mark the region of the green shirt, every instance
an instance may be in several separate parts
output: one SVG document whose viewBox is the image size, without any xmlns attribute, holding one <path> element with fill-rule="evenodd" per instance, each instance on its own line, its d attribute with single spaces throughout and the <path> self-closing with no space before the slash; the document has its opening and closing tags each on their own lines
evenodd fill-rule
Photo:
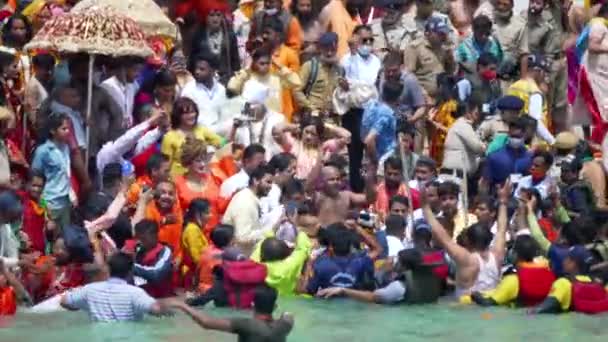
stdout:
<svg viewBox="0 0 608 342">
<path fill-rule="evenodd" d="M 296 241 L 296 246 L 290 256 L 283 260 L 268 262 L 264 262 L 267 268 L 267 272 L 266 283 L 277 290 L 279 295 L 294 295 L 298 280 L 302 272 L 302 269 L 312 250 L 312 242 L 304 232 L 299 232 Z M 260 262 L 261 256 L 261 245 L 264 241 L 260 241 L 256 246 L 251 257 L 253 261 Z"/>
</svg>

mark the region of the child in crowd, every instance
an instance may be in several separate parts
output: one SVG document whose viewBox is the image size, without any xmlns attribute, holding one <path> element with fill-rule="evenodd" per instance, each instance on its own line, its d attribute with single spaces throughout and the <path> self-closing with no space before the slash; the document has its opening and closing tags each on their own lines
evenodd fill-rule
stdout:
<svg viewBox="0 0 608 342">
<path fill-rule="evenodd" d="M 200 266 L 198 262 L 205 250 L 209 247 L 209 243 L 204 233 L 204 228 L 209 217 L 209 202 L 204 199 L 197 198 L 192 201 L 184 218 L 184 229 L 182 233 L 182 248 L 183 252 L 182 271 L 182 276 L 184 280 L 184 288 L 189 289 L 194 286 L 194 278 L 195 272 Z"/>
<path fill-rule="evenodd" d="M 45 229 L 46 219 L 46 203 L 41 197 L 46 181 L 44 174 L 38 171 L 34 170 L 28 174 L 25 192 L 24 190 L 19 193 L 22 200 L 24 213 L 23 214 L 22 231 L 28 236 L 32 249 L 44 255 L 46 251 Z"/>
<path fill-rule="evenodd" d="M 71 169 L 70 150 L 68 144 L 70 137 L 70 120 L 68 116 L 64 114 L 53 113 L 47 120 L 46 131 L 46 139 L 44 143 L 36 148 L 32 163 L 32 169 L 37 171 L 44 175 L 46 182 L 42 192 L 42 197 L 47 201 L 48 214 L 49 218 L 55 221 L 62 227 L 70 223 L 70 212 L 72 208 L 70 174 L 71 176 Z"/>
</svg>

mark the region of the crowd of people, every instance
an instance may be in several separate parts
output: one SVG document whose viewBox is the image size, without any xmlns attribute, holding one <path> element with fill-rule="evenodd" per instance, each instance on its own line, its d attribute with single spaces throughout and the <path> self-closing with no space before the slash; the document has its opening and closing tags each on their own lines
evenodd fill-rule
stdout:
<svg viewBox="0 0 608 342">
<path fill-rule="evenodd" d="M 88 63 L 87 55 L 59 55 L 52 51 L 25 51 L 24 47 L 48 19 L 68 11 L 78 1 L 70 0 L 9 1 L 0 13 L 3 19 L 0 69 L 0 315 L 15 315 L 19 304 L 32 306 L 31 311 L 86 310 L 93 321 L 140 320 L 145 314 L 162 315 L 178 308 L 203 327 L 238 334 L 245 341 L 284 341 L 294 325 L 290 314 L 272 318 L 277 297 L 307 295 L 323 299 L 342 297 L 379 304 L 431 304 L 443 296 L 470 305 L 526 307 L 529 313 L 579 312 L 589 314 L 608 312 L 608 208 L 606 202 L 608 150 L 604 71 L 608 66 L 608 3 L 592 3 L 585 8 L 566 0 L 530 0 L 528 8 L 516 14 L 513 0 L 457 1 L 405 0 L 253 0 L 155 1 L 181 29 L 181 40 L 153 44 L 155 55 L 148 59 L 103 57 L 95 65 L 91 118 L 85 116 Z M 254 318 L 216 319 L 192 308 L 209 304 L 253 310 Z"/>
</svg>

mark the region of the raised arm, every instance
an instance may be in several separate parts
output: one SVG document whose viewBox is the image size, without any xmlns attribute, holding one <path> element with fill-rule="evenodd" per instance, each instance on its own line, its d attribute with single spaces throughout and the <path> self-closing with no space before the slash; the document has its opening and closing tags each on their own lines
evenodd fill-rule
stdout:
<svg viewBox="0 0 608 342">
<path fill-rule="evenodd" d="M 474 261 L 472 254 L 464 248 L 453 241 L 452 237 L 447 232 L 441 223 L 437 219 L 426 199 L 426 189 L 421 188 L 420 195 L 424 217 L 431 227 L 433 236 L 438 243 L 443 247 L 451 258 L 455 260 L 456 264 L 460 267 L 471 265 Z"/>
<path fill-rule="evenodd" d="M 534 212 L 534 209 L 536 205 L 536 198 L 532 195 L 531 198 L 527 203 L 527 222 L 532 236 L 538 243 L 543 253 L 547 253 L 552 243 L 546 238 L 541 229 L 538 223 L 537 217 Z"/>
<path fill-rule="evenodd" d="M 497 233 L 493 250 L 494 255 L 497 262 L 501 265 L 504 259 L 505 254 L 506 250 L 506 234 L 508 223 L 508 212 L 507 208 L 508 202 L 512 192 L 512 187 L 510 181 L 511 180 L 507 180 L 503 186 L 498 189 L 498 199 L 499 203 L 497 223 Z"/>
</svg>

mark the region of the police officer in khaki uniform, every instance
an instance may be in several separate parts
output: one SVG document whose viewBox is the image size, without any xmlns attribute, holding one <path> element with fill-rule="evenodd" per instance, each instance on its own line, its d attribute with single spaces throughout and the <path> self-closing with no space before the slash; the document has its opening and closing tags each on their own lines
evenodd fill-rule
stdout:
<svg viewBox="0 0 608 342">
<path fill-rule="evenodd" d="M 406 16 L 404 21 L 406 21 L 408 26 L 415 28 L 417 38 L 422 38 L 424 34 L 427 22 L 432 18 L 438 18 L 445 21 L 450 31 L 448 35 L 448 44 L 450 44 L 450 48 L 454 49 L 458 43 L 458 32 L 454 28 L 448 15 L 442 13 L 436 10 L 433 0 L 416 0 L 415 5 L 415 11 L 410 11 Z"/>
<path fill-rule="evenodd" d="M 415 26 L 410 24 L 405 15 L 411 6 L 411 0 L 383 0 L 379 2 L 383 7 L 385 14 L 382 18 L 374 19 L 371 24 L 372 32 L 374 39 L 374 43 L 373 47 L 376 55 L 382 59 L 390 51 L 402 51 L 415 39 L 417 34 Z"/>
<path fill-rule="evenodd" d="M 437 76 L 442 73 L 446 72 L 452 74 L 455 70 L 455 63 L 453 53 L 447 44 L 446 44 L 450 30 L 446 22 L 439 18 L 433 17 L 428 20 L 426 25 L 424 37 L 417 40 L 407 47 L 404 53 L 404 65 L 406 70 L 414 74 L 425 91 L 427 98 L 427 104 L 433 105 L 435 96 L 437 91 Z"/>
<path fill-rule="evenodd" d="M 561 8 L 558 14 L 550 8 L 561 5 L 551 3 L 549 7 L 546 7 L 546 0 L 530 0 L 529 8 L 527 13 L 528 19 L 528 26 L 529 48 L 530 52 L 544 55 L 550 65 L 549 83 L 550 87 L 548 94 L 549 111 L 553 128 L 558 132 L 564 131 L 568 129 L 567 110 L 568 105 L 567 94 L 567 69 L 566 60 L 562 50 L 562 45 L 564 36 L 564 32 L 561 21 Z"/>
<path fill-rule="evenodd" d="M 486 118 L 478 128 L 478 133 L 483 141 L 487 143 L 491 142 L 495 135 L 501 133 L 508 133 L 508 123 L 516 119 L 524 106 L 524 102 L 519 98 L 515 96 L 508 95 L 498 99 L 496 106 L 499 111 L 499 115 L 495 115 Z"/>
</svg>

